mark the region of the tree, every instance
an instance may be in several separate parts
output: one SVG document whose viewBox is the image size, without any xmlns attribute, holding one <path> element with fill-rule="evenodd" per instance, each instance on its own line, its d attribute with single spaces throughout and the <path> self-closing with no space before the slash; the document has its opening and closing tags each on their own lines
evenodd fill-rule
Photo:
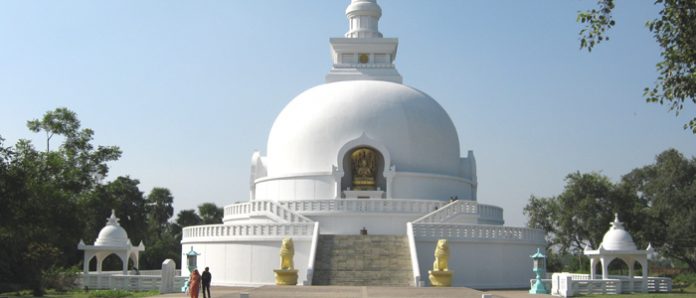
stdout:
<svg viewBox="0 0 696 298">
<path fill-rule="evenodd" d="M 50 152 L 50 144 L 51 138 L 55 135 L 62 135 L 66 137 L 74 137 L 78 131 L 80 126 L 80 122 L 77 118 L 77 114 L 63 107 L 48 112 L 44 114 L 41 120 L 37 119 L 31 120 L 27 122 L 27 126 L 31 131 L 36 132 L 44 131 L 46 135 L 46 152 Z"/>
<path fill-rule="evenodd" d="M 661 55 L 662 60 L 656 65 L 658 76 L 654 86 L 644 88 L 645 99 L 649 102 L 655 102 L 668 105 L 670 111 L 674 111 L 678 115 L 684 108 L 684 104 L 689 102 L 696 103 L 696 0 L 656 0 L 654 4 L 662 4 L 663 7 L 658 18 L 649 21 L 645 24 L 651 32 L 662 49 Z M 579 12 L 577 20 L 587 26 L 580 31 L 580 47 L 590 51 L 598 44 L 609 39 L 605 32 L 616 24 L 612 17 L 612 12 L 615 6 L 613 0 L 597 0 L 599 8 Z M 683 125 L 685 129 L 690 128 L 696 135 L 696 116 L 687 123 Z"/>
<path fill-rule="evenodd" d="M 635 227 L 637 219 L 633 211 L 637 208 L 635 199 L 623 188 L 616 186 L 605 176 L 598 173 L 584 173 L 577 172 L 569 174 L 566 178 L 566 185 L 563 192 L 558 197 L 545 198 L 531 197 L 523 212 L 529 217 L 528 226 L 546 230 L 549 234 L 549 243 L 558 247 L 561 252 L 579 253 L 588 245 L 596 249 L 601 242 L 602 238 L 614 216 L 614 212 L 621 212 L 621 218 L 629 229 Z"/>
<path fill-rule="evenodd" d="M 223 208 L 218 206 L 213 203 L 204 203 L 198 206 L 199 214 L 203 224 L 218 224 L 222 222 L 223 214 L 224 216 Z"/>
<path fill-rule="evenodd" d="M 696 218 L 696 157 L 689 160 L 676 150 L 670 149 L 658 155 L 654 164 L 635 169 L 623 177 L 622 182 L 627 188 L 632 189 L 637 198 L 647 206 L 642 215 L 646 223 L 640 231 L 643 237 L 653 242 L 653 246 L 664 256 L 680 260 L 687 264 L 692 271 L 696 271 Z"/>
<path fill-rule="evenodd" d="M 654 164 L 635 169 L 622 177 L 620 183 L 612 183 L 608 178 L 597 173 L 583 174 L 576 172 L 567 176 L 565 189 L 559 196 L 548 198 L 540 198 L 532 196 L 524 209 L 524 213 L 529 217 L 528 226 L 546 230 L 549 244 L 558 247 L 561 254 L 572 252 L 579 254 L 585 244 L 597 248 L 612 219 L 612 212 L 619 212 L 627 230 L 631 233 L 638 247 L 646 247 L 649 241 L 662 256 L 684 262 L 691 270 L 696 271 L 696 195 L 696 158 L 687 159 L 675 149 L 669 149 L 658 155 Z"/>
<path fill-rule="evenodd" d="M 163 188 L 153 188 L 147 198 L 146 203 L 149 216 L 149 220 L 153 226 L 157 226 L 160 228 L 166 227 L 168 221 L 173 215 L 173 197 L 169 189 Z"/>
<path fill-rule="evenodd" d="M 182 228 L 185 227 L 194 225 L 198 225 L 202 223 L 202 219 L 196 214 L 195 210 L 191 209 L 187 210 L 182 210 L 178 213 L 176 221 L 176 224 Z"/>
<path fill-rule="evenodd" d="M 32 120 L 27 123 L 29 129 L 35 132 L 45 131 L 47 138 L 46 152 L 38 152 L 29 140 L 19 140 L 13 148 L 1 148 L 0 153 L 0 206 L 0 249 L 4 254 L 0 269 L 0 288 L 7 284 L 17 284 L 30 287 L 38 297 L 44 292 L 43 272 L 49 268 L 71 266 L 78 262 L 79 256 L 75 245 L 83 235 L 84 223 L 80 216 L 80 198 L 90 191 L 108 171 L 107 162 L 118 159 L 121 151 L 116 147 L 95 147 L 91 144 L 93 133 L 90 129 L 82 129 L 75 113 L 63 107 L 46 113 L 41 120 Z M 57 135 L 65 138 L 58 150 L 51 151 L 50 140 Z"/>
</svg>

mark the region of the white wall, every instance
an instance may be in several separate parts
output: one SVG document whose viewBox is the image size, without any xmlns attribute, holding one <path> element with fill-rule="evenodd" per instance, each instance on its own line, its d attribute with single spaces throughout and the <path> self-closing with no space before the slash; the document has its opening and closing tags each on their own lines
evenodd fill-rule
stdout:
<svg viewBox="0 0 696 298">
<path fill-rule="evenodd" d="M 536 251 L 537 245 L 499 241 L 488 241 L 480 240 L 475 242 L 469 241 L 448 241 L 450 250 L 449 263 L 449 270 L 453 272 L 453 286 L 462 286 L 480 289 L 509 288 L 529 288 L 529 279 L 534 277 L 532 270 L 532 262 L 529 256 Z M 421 272 L 421 278 L 425 285 L 429 286 L 428 271 L 432 270 L 436 240 L 415 240 L 418 254 L 418 260 Z"/>
<path fill-rule="evenodd" d="M 397 171 L 393 179 L 391 186 L 391 194 L 392 198 L 409 198 L 426 199 L 447 200 L 451 197 L 457 196 L 461 200 L 474 200 L 471 182 L 462 178 L 451 176 L 436 175 L 417 173 L 406 173 Z"/>
<path fill-rule="evenodd" d="M 390 213 L 392 214 L 367 213 L 360 214 L 352 213 L 343 214 L 337 213 L 323 215 L 308 215 L 308 217 L 319 222 L 321 234 L 342 234 L 344 235 L 359 234 L 361 229 L 364 227 L 368 230 L 368 234 L 375 235 L 406 235 L 406 223 L 414 220 L 422 216 L 422 214 L 413 214 L 407 215 Z"/>
<path fill-rule="evenodd" d="M 188 252 L 192 245 L 194 250 L 200 254 L 197 259 L 198 268 L 201 273 L 205 267 L 209 267 L 212 275 L 212 285 L 222 285 L 226 286 L 237 285 L 248 285 L 275 284 L 274 269 L 279 269 L 280 261 L 279 252 L 282 238 L 264 240 L 223 242 L 219 243 L 207 242 L 182 244 L 182 253 Z M 298 284 L 302 284 L 306 278 L 311 239 L 293 239 L 295 247 L 294 266 L 298 271 Z M 182 275 L 189 276 L 188 268 L 182 268 Z M 182 255 L 182 264 L 186 267 L 186 256 Z"/>
<path fill-rule="evenodd" d="M 326 199 L 335 197 L 335 178 L 328 173 L 327 175 L 322 175 L 299 177 L 275 178 L 266 178 L 256 182 L 256 200 L 272 200 L 277 201 L 281 200 L 312 199 Z"/>
</svg>

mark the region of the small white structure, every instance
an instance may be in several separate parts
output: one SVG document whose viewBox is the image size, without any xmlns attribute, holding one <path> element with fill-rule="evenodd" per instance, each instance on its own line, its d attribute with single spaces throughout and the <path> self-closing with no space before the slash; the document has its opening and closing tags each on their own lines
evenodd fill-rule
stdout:
<svg viewBox="0 0 696 298">
<path fill-rule="evenodd" d="M 602 242 L 597 250 L 592 250 L 588 247 L 585 248 L 584 254 L 590 258 L 590 279 L 596 279 L 596 267 L 597 261 L 601 262 L 602 270 L 602 279 L 608 279 L 609 275 L 608 270 L 609 264 L 616 258 L 620 259 L 626 263 L 628 267 L 628 276 L 631 278 L 630 283 L 633 289 L 633 273 L 635 261 L 641 265 L 642 273 L 642 281 L 641 285 L 642 292 L 647 292 L 647 281 L 648 269 L 647 256 L 654 251 L 650 243 L 646 250 L 638 250 L 630 234 L 624 228 L 623 223 L 619 221 L 618 213 L 616 212 L 614 222 L 611 223 L 611 228 L 604 235 Z"/>
<path fill-rule="evenodd" d="M 596 250 L 586 247 L 584 253 L 590 260 L 590 275 L 567 273 L 554 273 L 552 277 L 552 294 L 567 297 L 579 294 L 616 294 L 630 292 L 671 292 L 671 279 L 658 277 L 648 277 L 648 257 L 654 253 L 653 247 L 649 244 L 646 250 L 638 250 L 631 236 L 625 229 L 617 214 L 615 214 L 615 219 L 611 224 L 611 228 L 605 233 L 602 242 Z M 616 259 L 620 259 L 628 265 L 628 276 L 615 276 L 609 275 L 608 268 L 610 263 Z M 634 276 L 634 266 L 636 261 L 640 264 L 642 271 L 642 276 Z M 596 264 L 601 262 L 602 272 L 601 280 L 596 278 Z"/>
<path fill-rule="evenodd" d="M 119 219 L 115 216 L 115 212 L 113 209 L 111 215 L 107 220 L 105 227 L 100 231 L 94 245 L 86 245 L 82 239 L 79 243 L 77 249 L 85 251 L 83 265 L 83 270 L 86 275 L 89 271 L 89 264 L 92 258 L 96 257 L 97 261 L 97 272 L 102 273 L 102 261 L 110 255 L 114 254 L 119 257 L 123 264 L 122 269 L 124 275 L 127 275 L 129 261 L 133 260 L 134 268 L 138 268 L 139 260 L 139 253 L 145 250 L 142 240 L 138 246 L 133 246 L 125 230 L 119 223 Z"/>
</svg>

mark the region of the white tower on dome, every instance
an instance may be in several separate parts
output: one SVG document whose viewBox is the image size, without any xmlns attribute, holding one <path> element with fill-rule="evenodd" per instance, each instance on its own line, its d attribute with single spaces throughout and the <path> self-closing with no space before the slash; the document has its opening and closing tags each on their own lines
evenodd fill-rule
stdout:
<svg viewBox="0 0 696 298">
<path fill-rule="evenodd" d="M 345 38 L 330 38 L 333 66 L 326 78 L 326 82 L 331 82 L 349 80 L 378 80 L 402 83 L 402 78 L 393 64 L 397 52 L 398 38 L 383 38 L 378 28 L 378 23 L 382 13 L 380 6 L 373 0 L 352 0 L 351 4 L 347 7 L 346 12 L 349 22 L 349 31 L 345 34 Z"/>
</svg>

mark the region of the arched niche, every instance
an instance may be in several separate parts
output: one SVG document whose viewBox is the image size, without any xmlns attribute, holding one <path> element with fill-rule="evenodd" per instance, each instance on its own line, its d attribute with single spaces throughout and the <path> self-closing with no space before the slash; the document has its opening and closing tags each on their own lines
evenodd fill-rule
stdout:
<svg viewBox="0 0 696 298">
<path fill-rule="evenodd" d="M 336 197 L 346 197 L 342 194 L 348 190 L 355 190 L 354 180 L 354 171 L 352 154 L 358 150 L 364 149 L 373 150 L 375 157 L 375 191 L 378 190 L 385 193 L 380 197 L 390 198 L 390 189 L 391 179 L 395 170 L 391 163 L 391 159 L 388 149 L 380 142 L 371 138 L 363 132 L 359 137 L 350 141 L 345 143 L 340 149 L 337 155 L 337 165 L 335 168 L 336 185 L 338 192 Z"/>
<path fill-rule="evenodd" d="M 348 151 L 343 158 L 343 168 L 344 175 L 341 180 L 342 191 L 349 190 L 363 190 L 367 191 L 382 190 L 386 190 L 386 179 L 383 174 L 385 165 L 383 155 L 375 148 L 363 145 L 355 147 Z"/>
</svg>

